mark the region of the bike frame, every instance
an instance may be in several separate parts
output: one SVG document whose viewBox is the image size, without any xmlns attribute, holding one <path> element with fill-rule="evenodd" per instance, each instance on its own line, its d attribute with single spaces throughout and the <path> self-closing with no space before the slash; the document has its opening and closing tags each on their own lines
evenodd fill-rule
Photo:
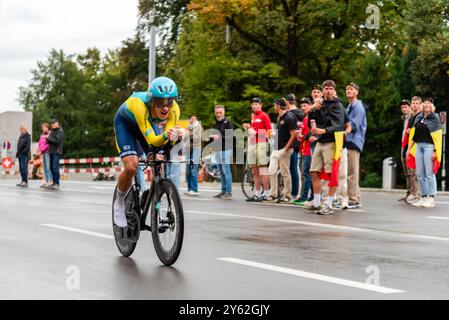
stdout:
<svg viewBox="0 0 449 320">
<path fill-rule="evenodd" d="M 128 194 L 133 187 L 135 191 L 134 196 L 135 197 L 134 202 L 138 207 L 140 226 L 140 231 L 152 231 L 152 228 L 145 223 L 152 201 L 157 193 L 160 181 L 167 178 L 162 177 L 162 167 L 164 164 L 181 163 L 188 163 L 193 164 L 193 160 L 185 161 L 155 160 L 147 161 L 149 160 L 140 160 L 139 165 L 143 166 L 144 173 L 148 168 L 153 168 L 153 179 L 151 182 L 150 189 L 143 192 L 142 197 L 140 194 L 141 187 L 137 181 L 137 173 L 134 179 L 134 183 Z"/>
</svg>

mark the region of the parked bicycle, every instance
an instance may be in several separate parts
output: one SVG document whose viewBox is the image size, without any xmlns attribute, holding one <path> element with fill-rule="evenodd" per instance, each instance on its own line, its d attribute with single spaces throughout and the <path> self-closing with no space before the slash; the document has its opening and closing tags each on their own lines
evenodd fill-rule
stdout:
<svg viewBox="0 0 449 320">
<path fill-rule="evenodd" d="M 200 166 L 200 173 L 198 173 L 202 176 L 200 180 L 205 181 L 211 180 L 212 182 L 217 181 L 219 182 L 221 179 L 221 172 L 220 168 L 216 162 L 215 155 L 214 153 L 213 153 L 202 158 Z"/>
<path fill-rule="evenodd" d="M 241 187 L 242 191 L 246 198 L 250 199 L 254 197 L 255 193 L 254 181 L 253 177 L 252 172 L 247 163 L 246 162 L 243 168 L 241 183 Z M 279 168 L 276 174 L 278 183 L 278 193 L 277 195 L 278 201 L 277 201 L 279 204 L 282 193 L 282 191 L 284 187 L 283 179 L 281 173 Z"/>
</svg>

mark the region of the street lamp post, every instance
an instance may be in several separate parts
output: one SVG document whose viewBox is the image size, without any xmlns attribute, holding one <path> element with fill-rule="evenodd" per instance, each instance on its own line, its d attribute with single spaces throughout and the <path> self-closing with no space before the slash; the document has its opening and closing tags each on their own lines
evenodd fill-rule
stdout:
<svg viewBox="0 0 449 320">
<path fill-rule="evenodd" d="M 156 76 L 156 34 L 157 32 L 156 27 L 152 26 L 150 30 L 149 51 L 149 72 L 148 77 L 149 85 Z"/>
</svg>

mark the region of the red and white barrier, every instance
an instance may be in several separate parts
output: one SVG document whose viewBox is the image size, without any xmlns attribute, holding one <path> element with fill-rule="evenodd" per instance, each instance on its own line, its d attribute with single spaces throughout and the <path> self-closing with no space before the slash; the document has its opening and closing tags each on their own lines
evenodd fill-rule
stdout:
<svg viewBox="0 0 449 320">
<path fill-rule="evenodd" d="M 90 173 L 109 173 L 114 172 L 118 173 L 122 171 L 124 169 L 121 167 L 115 167 L 113 168 L 84 168 L 68 169 L 66 168 L 60 169 L 60 173 L 63 174 L 71 174 Z"/>
<path fill-rule="evenodd" d="M 118 157 L 99 157 L 97 158 L 92 158 L 72 159 L 60 159 L 60 164 L 83 164 L 102 163 L 111 163 L 120 162 L 122 158 Z"/>
</svg>

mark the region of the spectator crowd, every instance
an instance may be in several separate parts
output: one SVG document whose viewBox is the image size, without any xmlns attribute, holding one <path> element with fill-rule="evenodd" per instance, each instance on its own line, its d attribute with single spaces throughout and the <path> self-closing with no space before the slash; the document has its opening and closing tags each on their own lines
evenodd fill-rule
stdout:
<svg viewBox="0 0 449 320">
<path fill-rule="evenodd" d="M 337 94 L 335 81 L 327 80 L 321 85 L 314 85 L 309 96 L 298 99 L 292 93 L 273 101 L 273 107 L 277 117 L 273 127 L 269 115 L 263 111 L 263 102 L 261 98 L 256 97 L 251 100 L 251 121 L 241 124 L 247 135 L 246 163 L 252 174 L 254 186 L 254 195 L 246 201 L 253 202 L 266 202 L 292 203 L 318 214 L 327 215 L 333 214 L 335 209 L 354 209 L 362 207 L 362 199 L 360 189 L 360 158 L 363 151 L 367 129 L 367 105 L 358 97 L 361 89 L 357 83 L 351 82 L 345 86 L 345 106 Z M 403 100 L 400 106 L 403 116 L 404 124 L 401 149 L 401 158 L 407 183 L 407 194 L 399 200 L 418 207 L 433 207 L 436 193 L 436 175 L 441 161 L 442 129 L 432 98 L 412 97 L 411 101 Z M 221 192 L 214 197 L 227 200 L 232 198 L 232 174 L 230 168 L 233 157 L 233 130 L 235 126 L 225 115 L 225 107 L 217 104 L 215 111 L 217 134 L 212 134 L 207 137 L 213 142 L 220 142 L 215 146 L 216 160 L 221 172 Z M 194 183 L 198 170 L 188 170 L 188 190 L 186 195 L 198 196 L 198 184 Z"/>
<path fill-rule="evenodd" d="M 292 93 L 273 101 L 273 110 L 277 116 L 273 126 L 269 115 L 263 111 L 264 103 L 261 98 L 255 97 L 251 101 L 250 121 L 242 124 L 247 137 L 245 162 L 252 174 L 254 195 L 246 200 L 250 202 L 264 202 L 291 203 L 321 215 L 332 215 L 335 209 L 354 209 L 362 207 L 362 199 L 360 189 L 360 158 L 363 151 L 367 129 L 367 107 L 359 97 L 361 87 L 353 81 L 345 86 L 346 104 L 337 96 L 336 83 L 327 79 L 323 84 L 313 86 L 309 97 L 298 98 Z M 401 161 L 407 186 L 407 193 L 398 200 L 417 207 L 434 207 L 437 190 L 436 176 L 441 162 L 442 152 L 442 127 L 432 99 L 415 96 L 410 100 L 404 99 L 400 104 L 403 122 L 401 150 Z M 205 131 L 196 115 L 191 116 L 183 134 L 184 140 L 172 150 L 171 157 L 182 161 L 165 166 L 165 174 L 180 188 L 180 167 L 182 162 L 187 162 L 186 167 L 187 196 L 199 196 L 198 184 L 203 156 L 214 152 L 214 161 L 220 173 L 221 192 L 213 197 L 225 200 L 232 199 L 232 184 L 233 180 L 231 167 L 234 157 L 234 150 L 240 147 L 234 143 L 236 127 L 226 115 L 225 105 L 216 105 L 214 109 L 216 122 L 214 128 Z M 52 118 L 51 125 L 43 123 L 38 145 L 38 152 L 43 168 L 45 182 L 41 188 L 60 189 L 59 162 L 62 152 L 64 133 L 57 120 Z M 31 137 L 25 125 L 21 125 L 17 151 L 22 181 L 17 186 L 28 187 L 27 165 L 30 158 Z M 143 172 L 138 172 L 138 180 L 142 186 L 144 182 Z M 202 141 L 208 141 L 206 148 L 202 148 Z"/>
</svg>

